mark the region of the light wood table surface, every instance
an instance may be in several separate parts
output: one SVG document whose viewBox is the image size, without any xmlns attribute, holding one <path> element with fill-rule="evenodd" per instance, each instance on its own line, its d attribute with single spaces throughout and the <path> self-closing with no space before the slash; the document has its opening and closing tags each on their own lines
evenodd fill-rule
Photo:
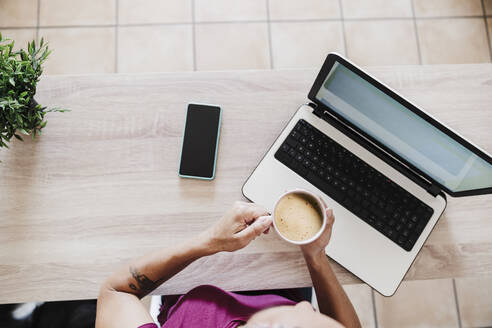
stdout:
<svg viewBox="0 0 492 328">
<path fill-rule="evenodd" d="M 218 219 L 234 201 L 242 199 L 241 186 L 298 107 L 307 100 L 307 93 L 317 73 L 313 70 L 274 71 L 210 72 L 131 75 L 43 76 L 36 98 L 41 104 L 63 106 L 73 111 L 48 114 L 48 124 L 42 136 L 35 141 L 11 142 L 11 149 L 0 151 L 0 303 L 95 298 L 100 284 L 111 272 L 130 259 L 195 236 Z M 492 64 L 465 65 L 371 67 L 369 71 L 488 152 L 492 153 Z M 449 198 L 448 206 L 405 279 L 426 279 L 486 275 L 492 275 L 492 196 L 479 196 L 459 199 Z M 230 290 L 245 290 L 308 286 L 311 281 L 298 248 L 287 244 L 271 232 L 237 253 L 223 253 L 199 260 L 159 288 L 156 293 L 183 293 L 199 284 L 208 283 Z M 186 104 L 193 101 L 216 104 L 223 106 L 223 121 L 215 181 L 203 181 L 177 178 L 177 168 Z M 358 279 L 338 265 L 333 264 L 341 283 L 356 283 Z"/>
</svg>

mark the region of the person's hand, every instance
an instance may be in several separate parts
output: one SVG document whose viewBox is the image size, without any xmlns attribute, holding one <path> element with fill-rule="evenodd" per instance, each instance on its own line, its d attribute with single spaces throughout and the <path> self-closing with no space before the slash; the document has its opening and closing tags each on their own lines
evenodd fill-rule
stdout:
<svg viewBox="0 0 492 328">
<path fill-rule="evenodd" d="M 272 219 L 267 210 L 262 206 L 252 203 L 241 202 L 236 201 L 230 210 L 226 212 L 224 216 L 209 229 L 205 232 L 209 247 L 215 252 L 226 251 L 232 252 L 245 247 L 258 236 L 263 233 L 267 233 L 272 223 Z"/>
<path fill-rule="evenodd" d="M 308 244 L 300 246 L 303 253 L 304 257 L 310 259 L 314 259 L 320 257 L 325 257 L 325 249 L 331 239 L 332 229 L 335 220 L 332 209 L 326 208 L 326 204 L 323 202 L 325 206 L 324 210 L 326 214 L 327 219 L 326 220 L 326 225 L 322 234 L 314 241 Z"/>
</svg>

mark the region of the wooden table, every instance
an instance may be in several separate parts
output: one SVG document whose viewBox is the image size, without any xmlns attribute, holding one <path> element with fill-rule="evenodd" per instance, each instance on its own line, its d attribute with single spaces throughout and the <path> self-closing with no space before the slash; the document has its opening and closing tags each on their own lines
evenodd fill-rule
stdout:
<svg viewBox="0 0 492 328">
<path fill-rule="evenodd" d="M 97 297 L 99 285 L 112 271 L 130 259 L 194 236 L 214 222 L 236 199 L 243 199 L 240 187 L 299 105 L 306 101 L 306 96 L 317 72 L 310 70 L 276 71 L 211 72 L 131 75 L 44 76 L 38 88 L 37 100 L 43 105 L 57 105 L 70 108 L 71 112 L 50 114 L 43 136 L 35 141 L 11 142 L 11 149 L 0 152 L 0 303 L 93 298 Z M 492 153 L 492 64 L 475 65 L 374 67 L 370 71 L 488 152 Z M 428 279 L 492 274 L 492 196 L 449 199 L 448 207 L 405 279 Z M 283 242 L 274 234 L 268 234 L 235 254 L 225 253 L 199 260 L 158 289 L 157 293 L 182 293 L 199 284 L 210 283 L 231 290 L 264 289 L 311 285 L 308 272 L 297 248 Z M 189 100 L 223 105 L 223 122 L 215 181 L 181 180 L 177 175 L 178 158 L 186 104 Z M 336 271 L 342 283 L 356 283 L 358 279 L 336 264 Z"/>
</svg>

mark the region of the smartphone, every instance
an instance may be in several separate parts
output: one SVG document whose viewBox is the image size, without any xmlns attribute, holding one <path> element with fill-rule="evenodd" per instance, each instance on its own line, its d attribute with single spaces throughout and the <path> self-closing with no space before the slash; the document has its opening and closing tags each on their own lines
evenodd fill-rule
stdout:
<svg viewBox="0 0 492 328">
<path fill-rule="evenodd" d="M 179 168 L 179 176 L 185 178 L 192 178 L 210 180 L 214 180 L 221 121 L 221 109 L 219 106 L 206 104 L 190 103 L 187 108 L 182 144 Z"/>
</svg>

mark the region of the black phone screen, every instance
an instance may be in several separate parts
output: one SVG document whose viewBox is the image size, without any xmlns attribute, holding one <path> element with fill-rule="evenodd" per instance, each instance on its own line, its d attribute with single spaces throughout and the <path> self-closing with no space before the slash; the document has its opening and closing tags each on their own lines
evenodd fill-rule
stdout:
<svg viewBox="0 0 492 328">
<path fill-rule="evenodd" d="M 184 134 L 183 139 L 179 172 L 180 176 L 208 178 L 210 179 L 214 177 L 216 153 L 216 149 L 218 145 L 221 111 L 220 107 L 207 105 L 193 104 L 189 104 L 187 110 Z"/>
</svg>

